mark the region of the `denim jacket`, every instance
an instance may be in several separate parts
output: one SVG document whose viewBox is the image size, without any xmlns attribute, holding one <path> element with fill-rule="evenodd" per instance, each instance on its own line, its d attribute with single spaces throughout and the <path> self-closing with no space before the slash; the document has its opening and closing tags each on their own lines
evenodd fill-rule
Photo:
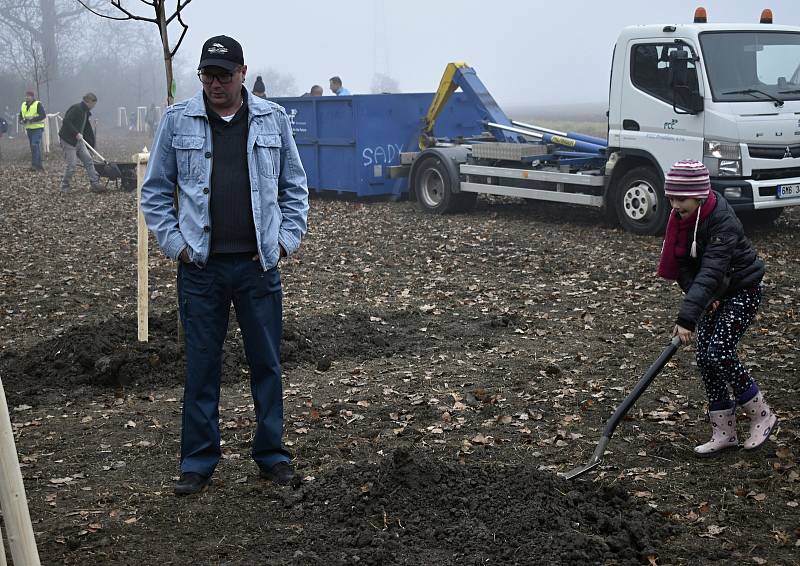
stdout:
<svg viewBox="0 0 800 566">
<path fill-rule="evenodd" d="M 148 226 L 154 233 L 161 248 L 168 257 L 176 259 L 185 247 L 192 262 L 202 268 L 208 260 L 212 222 L 210 215 L 210 186 L 212 159 L 212 137 L 202 91 L 192 98 L 169 107 L 158 126 L 141 192 L 141 208 Z M 308 192 L 305 172 L 301 163 L 287 114 L 279 105 L 254 96 L 248 92 L 249 126 L 247 149 L 252 207 L 260 262 L 265 271 L 278 264 L 281 245 L 289 256 L 296 251 L 307 228 Z M 178 211 L 173 205 L 173 190 L 178 186 Z"/>
</svg>

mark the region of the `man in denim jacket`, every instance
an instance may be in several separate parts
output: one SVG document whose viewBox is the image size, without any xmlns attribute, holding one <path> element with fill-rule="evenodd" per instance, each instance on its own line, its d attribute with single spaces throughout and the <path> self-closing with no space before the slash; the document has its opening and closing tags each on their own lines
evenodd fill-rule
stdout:
<svg viewBox="0 0 800 566">
<path fill-rule="evenodd" d="M 283 411 L 280 360 L 280 341 L 282 325 L 282 294 L 278 261 L 296 252 L 307 227 L 308 195 L 306 179 L 285 110 L 274 103 L 252 96 L 243 86 L 247 69 L 240 44 L 228 36 L 215 36 L 204 43 L 198 73 L 203 89 L 195 97 L 168 108 L 159 125 L 142 190 L 141 209 L 164 254 L 178 261 L 178 292 L 180 316 L 185 330 L 186 374 L 183 407 L 180 479 L 175 486 L 176 495 L 199 493 L 208 486 L 220 457 L 219 406 L 222 352 L 232 302 L 237 313 L 248 361 L 257 422 L 251 453 L 263 477 L 281 485 L 290 484 L 294 474 L 289 455 L 282 445 Z M 173 191 L 177 186 L 178 208 L 173 205 Z"/>
</svg>

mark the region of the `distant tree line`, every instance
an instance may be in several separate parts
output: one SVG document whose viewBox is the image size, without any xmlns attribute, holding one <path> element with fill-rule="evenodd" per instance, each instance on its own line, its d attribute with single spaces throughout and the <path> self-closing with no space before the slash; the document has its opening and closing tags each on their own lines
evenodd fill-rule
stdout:
<svg viewBox="0 0 800 566">
<path fill-rule="evenodd" d="M 102 121 L 116 120 L 117 107 L 124 106 L 132 111 L 138 106 L 163 105 L 165 89 L 163 63 L 157 36 L 144 24 L 99 20 L 74 0 L 0 0 L 0 48 L 5 53 L 0 59 L 0 111 L 7 106 L 15 113 L 19 111 L 19 106 L 26 90 L 34 90 L 49 112 L 63 111 L 88 91 L 95 92 L 100 100 L 95 113 Z"/>
<path fill-rule="evenodd" d="M 135 112 L 136 106 L 165 105 L 167 89 L 164 67 L 164 55 L 158 32 L 148 22 L 129 19 L 117 20 L 97 17 L 92 11 L 113 14 L 114 4 L 104 0 L 0 0 L 0 103 L 0 113 L 7 108 L 12 115 L 17 113 L 26 90 L 34 90 L 49 112 L 62 112 L 88 91 L 95 92 L 100 100 L 93 114 L 108 125 L 116 124 L 117 107 L 126 107 L 129 113 Z M 184 50 L 176 54 L 174 69 L 177 100 L 195 94 L 200 85 L 195 75 L 197 54 Z M 267 86 L 269 96 L 300 95 L 294 76 L 268 67 L 254 73 L 252 68 L 248 74 L 248 86 L 261 74 Z"/>
<path fill-rule="evenodd" d="M 192 0 L 180 0 L 174 12 L 164 11 L 165 0 L 155 0 L 144 3 L 156 8 L 155 21 L 129 11 L 120 0 L 0 0 L 0 112 L 17 113 L 25 91 L 34 90 L 49 112 L 62 112 L 88 91 L 96 93 L 100 101 L 93 114 L 108 125 L 116 124 L 117 107 L 126 107 L 130 115 L 138 106 L 165 105 L 169 87 L 166 76 L 174 76 L 177 100 L 192 95 L 200 86 L 195 76 L 197 54 L 177 50 L 188 26 L 180 17 L 180 10 Z M 262 75 L 269 97 L 298 96 L 302 93 L 293 75 L 273 68 L 251 68 L 248 73 L 247 86 L 251 89 L 257 75 Z M 391 76 L 375 73 L 370 90 L 374 93 L 399 92 L 398 84 Z M 165 26 L 159 25 L 159 34 L 147 22 L 158 23 L 159 17 L 163 21 L 177 21 L 182 27 L 165 49 Z M 165 76 L 165 56 L 171 46 L 175 58 L 174 71 L 170 68 Z"/>
</svg>

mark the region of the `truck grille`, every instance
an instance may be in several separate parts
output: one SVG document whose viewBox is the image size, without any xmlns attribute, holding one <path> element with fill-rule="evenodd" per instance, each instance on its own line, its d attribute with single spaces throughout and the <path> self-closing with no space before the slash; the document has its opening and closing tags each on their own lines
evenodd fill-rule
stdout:
<svg viewBox="0 0 800 566">
<path fill-rule="evenodd" d="M 796 158 L 800 157 L 800 144 L 795 144 L 793 145 L 748 145 L 748 150 L 750 157 L 754 158 L 769 159 L 782 159 L 791 157 Z"/>
<path fill-rule="evenodd" d="M 800 167 L 796 167 L 792 168 L 764 169 L 757 169 L 752 171 L 752 178 L 757 181 L 789 179 L 797 177 L 800 177 Z"/>
</svg>

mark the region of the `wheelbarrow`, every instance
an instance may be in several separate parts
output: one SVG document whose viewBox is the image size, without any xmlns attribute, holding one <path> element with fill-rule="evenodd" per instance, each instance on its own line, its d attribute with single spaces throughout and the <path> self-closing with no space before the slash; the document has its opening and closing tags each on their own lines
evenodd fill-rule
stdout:
<svg viewBox="0 0 800 566">
<path fill-rule="evenodd" d="M 123 191 L 128 192 L 135 190 L 137 185 L 136 167 L 136 163 L 116 162 L 110 162 L 107 160 L 87 142 L 83 140 L 84 145 L 89 151 L 90 155 L 92 155 L 97 173 L 102 177 L 114 182 L 119 189 Z"/>
<path fill-rule="evenodd" d="M 579 477 L 598 466 L 602 463 L 605 450 L 616 428 L 637 400 L 650 385 L 679 348 L 680 344 L 680 338 L 676 336 L 662 352 L 655 362 L 651 365 L 629 394 L 616 409 L 613 415 L 606 423 L 605 428 L 593 454 L 587 464 L 575 468 L 567 472 L 558 474 L 569 480 Z"/>
</svg>

